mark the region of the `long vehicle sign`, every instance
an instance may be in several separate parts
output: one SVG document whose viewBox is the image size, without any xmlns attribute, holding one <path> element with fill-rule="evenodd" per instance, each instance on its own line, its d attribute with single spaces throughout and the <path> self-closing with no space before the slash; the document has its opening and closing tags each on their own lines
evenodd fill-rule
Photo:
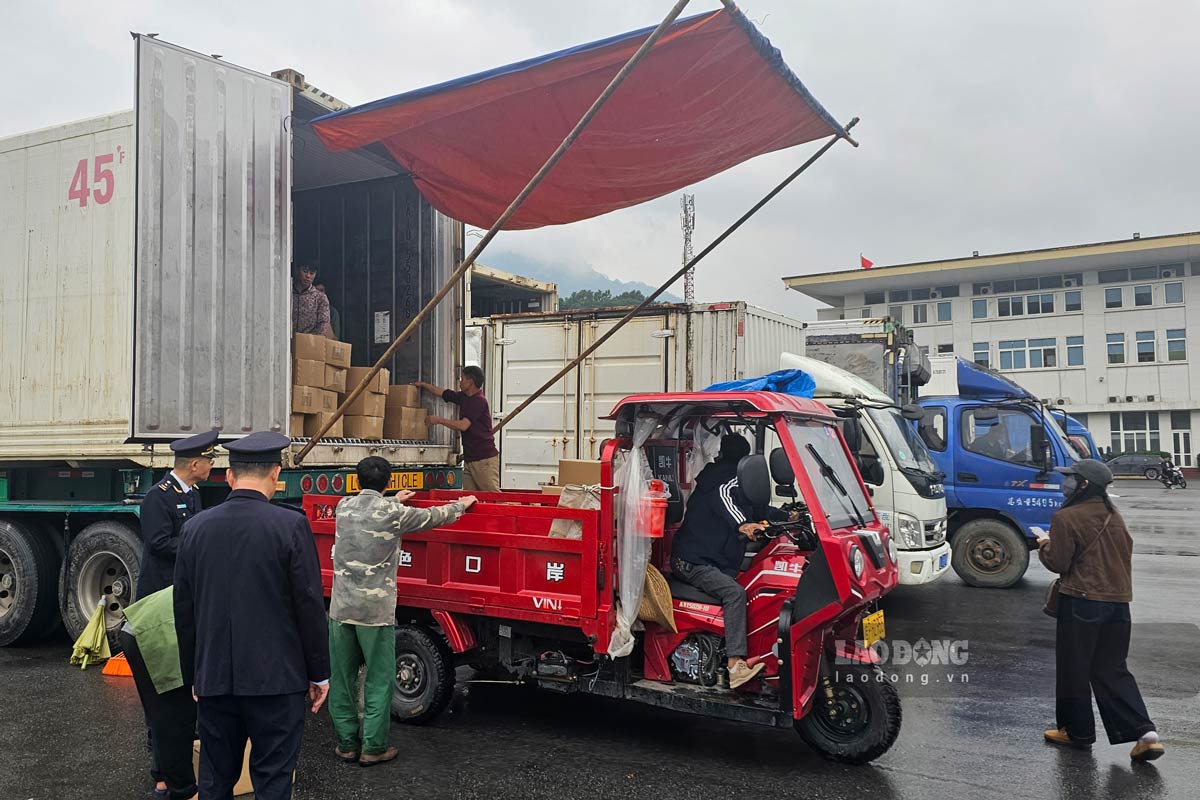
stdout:
<svg viewBox="0 0 1200 800">
<path fill-rule="evenodd" d="M 412 472 L 392 472 L 386 491 L 415 490 L 420 490 L 424 488 L 424 473 L 419 471 Z M 360 491 L 357 473 L 351 472 L 346 477 L 346 490 L 348 494 L 354 494 Z"/>
</svg>

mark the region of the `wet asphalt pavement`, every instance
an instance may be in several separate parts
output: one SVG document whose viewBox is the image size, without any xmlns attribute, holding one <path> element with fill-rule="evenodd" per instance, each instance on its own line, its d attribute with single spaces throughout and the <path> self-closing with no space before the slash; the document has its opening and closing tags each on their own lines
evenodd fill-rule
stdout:
<svg viewBox="0 0 1200 800">
<path fill-rule="evenodd" d="M 1167 747 L 1167 756 L 1152 765 L 1130 766 L 1127 746 L 1109 746 L 1104 738 L 1089 752 L 1060 750 L 1041 742 L 1041 732 L 1053 723 L 1053 622 L 1039 612 L 1051 576 L 1035 560 L 1024 582 L 1009 590 L 968 589 L 951 573 L 933 586 L 898 589 L 885 602 L 890 639 L 966 642 L 967 664 L 923 667 L 928 684 L 900 685 L 905 720 L 896 746 L 870 766 L 850 767 L 825 763 L 791 732 L 704 719 L 602 699 L 541 694 L 510 686 L 474 685 L 461 690 L 450 712 L 425 729 L 393 724 L 392 737 L 402 756 L 392 764 L 366 769 L 336 764 L 328 715 L 309 716 L 295 798 L 622 798 L 974 798 L 1200 798 L 1200 655 L 1200 488 L 1169 493 L 1150 482 L 1121 481 L 1115 490 L 1135 538 L 1132 666 Z M 0 800 L 68 797 L 151 798 L 140 708 L 131 679 L 103 677 L 98 667 L 81 672 L 67 664 L 71 644 L 63 638 L 34 646 L 0 650 Z"/>
</svg>

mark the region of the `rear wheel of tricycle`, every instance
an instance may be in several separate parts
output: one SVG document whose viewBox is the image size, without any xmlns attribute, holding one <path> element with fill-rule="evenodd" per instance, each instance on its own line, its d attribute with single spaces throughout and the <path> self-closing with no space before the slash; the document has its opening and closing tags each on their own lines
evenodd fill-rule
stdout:
<svg viewBox="0 0 1200 800">
<path fill-rule="evenodd" d="M 396 628 L 396 674 L 391 706 L 392 716 L 401 722 L 412 724 L 425 724 L 443 712 L 452 698 L 455 679 L 453 661 L 448 646 L 435 634 L 417 625 L 403 625 Z"/>
<path fill-rule="evenodd" d="M 840 763 L 859 764 L 870 762 L 887 751 L 897 739 L 902 719 L 900 698 L 895 687 L 877 666 L 864 665 L 860 666 L 838 666 L 837 681 L 831 680 L 818 687 L 813 706 L 806 716 L 795 722 L 795 728 L 803 740 L 824 757 Z"/>
<path fill-rule="evenodd" d="M 963 525 L 954 535 L 952 541 L 952 566 L 961 579 L 970 586 L 992 588 L 1008 588 L 1017 582 L 1026 572 L 1030 558 L 1029 548 L 1024 537 L 1007 523 L 993 519 L 977 519 Z"/>
</svg>

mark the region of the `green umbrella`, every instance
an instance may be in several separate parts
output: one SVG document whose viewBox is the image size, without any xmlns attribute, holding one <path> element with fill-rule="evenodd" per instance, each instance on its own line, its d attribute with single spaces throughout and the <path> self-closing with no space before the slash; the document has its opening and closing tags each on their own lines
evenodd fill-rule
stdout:
<svg viewBox="0 0 1200 800">
<path fill-rule="evenodd" d="M 105 623 L 105 603 L 101 601 L 82 633 L 74 643 L 73 652 L 69 662 L 73 665 L 78 665 L 85 670 L 90 663 L 103 662 L 111 657 Z"/>
</svg>

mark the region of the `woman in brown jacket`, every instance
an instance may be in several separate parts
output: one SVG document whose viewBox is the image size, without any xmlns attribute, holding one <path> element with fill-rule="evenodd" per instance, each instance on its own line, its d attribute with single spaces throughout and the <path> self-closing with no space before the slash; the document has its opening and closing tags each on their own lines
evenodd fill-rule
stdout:
<svg viewBox="0 0 1200 800">
<path fill-rule="evenodd" d="M 1165 753 L 1135 680 L 1126 665 L 1131 629 L 1132 574 L 1131 569 L 1132 540 L 1122 517 L 1109 499 L 1106 488 L 1114 480 L 1110 469 L 1098 460 L 1084 459 L 1071 466 L 1056 468 L 1063 476 L 1062 490 L 1066 499 L 1061 509 L 1053 515 L 1049 536 L 1038 539 L 1039 558 L 1046 567 L 1061 576 L 1057 615 L 1056 660 L 1056 729 L 1045 732 L 1045 740 L 1055 744 L 1088 748 L 1096 739 L 1091 702 L 1093 692 L 1111 745 L 1136 741 L 1130 757 L 1137 761 L 1150 761 Z"/>
</svg>

